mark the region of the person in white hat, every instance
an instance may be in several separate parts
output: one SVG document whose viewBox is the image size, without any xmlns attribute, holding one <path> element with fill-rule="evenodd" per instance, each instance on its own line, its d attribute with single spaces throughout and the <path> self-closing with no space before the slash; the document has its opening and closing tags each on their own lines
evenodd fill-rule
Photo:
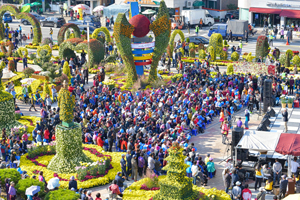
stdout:
<svg viewBox="0 0 300 200">
<path fill-rule="evenodd" d="M 256 197 L 257 200 L 264 200 L 265 198 L 266 192 L 264 188 L 262 187 L 260 187 L 259 190 L 259 192 Z"/>
<path fill-rule="evenodd" d="M 241 195 L 242 191 L 240 185 L 241 187 L 241 183 L 242 182 L 238 181 L 236 182 L 236 186 L 233 187 L 232 192 L 232 199 L 240 199 L 241 197 Z"/>
</svg>

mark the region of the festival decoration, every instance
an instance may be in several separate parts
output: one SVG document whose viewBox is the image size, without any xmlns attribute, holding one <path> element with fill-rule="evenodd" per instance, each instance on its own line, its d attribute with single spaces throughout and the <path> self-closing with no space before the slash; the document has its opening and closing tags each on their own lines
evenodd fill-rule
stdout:
<svg viewBox="0 0 300 200">
<path fill-rule="evenodd" d="M 195 58 L 195 44 L 194 43 L 190 43 L 189 46 L 189 56 L 193 58 Z"/>
<path fill-rule="evenodd" d="M 16 19 L 26 19 L 32 25 L 33 29 L 33 35 L 34 35 L 32 43 L 35 45 L 37 45 L 40 43 L 42 39 L 42 35 L 39 21 L 31 14 L 29 13 L 21 13 L 19 9 L 15 6 L 11 4 L 5 4 L 7 5 L 2 5 L 0 8 L 0 39 L 4 39 L 5 38 L 4 31 L 4 25 L 2 22 L 3 17 L 4 13 L 8 11 L 16 17 Z"/>
<path fill-rule="evenodd" d="M 221 34 L 219 33 L 213 33 L 210 37 L 209 43 L 208 47 L 212 46 L 214 50 L 214 53 L 217 54 L 221 54 L 221 53 L 223 49 L 223 38 Z"/>
<path fill-rule="evenodd" d="M 0 44 L 1 50 L 4 55 L 4 56 L 9 57 L 12 55 L 12 50 L 13 52 L 14 47 L 13 43 L 11 41 L 7 41 L 5 42 L 1 42 Z M 8 47 L 8 50 L 5 48 Z"/>
<path fill-rule="evenodd" d="M 300 65 L 300 59 L 298 55 L 295 55 L 292 60 L 293 65 L 296 65 L 298 68 Z"/>
<path fill-rule="evenodd" d="M 103 32 L 105 35 L 105 42 L 107 42 L 107 43 L 111 42 L 111 36 L 109 30 L 105 27 L 101 27 L 96 29 L 95 29 L 93 33 L 92 32 L 92 37 L 93 39 L 97 39 L 98 38 L 98 34 L 101 32 Z"/>
<path fill-rule="evenodd" d="M 139 14 L 132 17 L 129 21 L 130 24 L 134 27 L 134 31 L 133 31 L 132 35 L 136 37 L 143 37 L 147 35 L 149 33 L 150 29 L 149 30 L 150 21 L 146 16 L 142 15 Z"/>
<path fill-rule="evenodd" d="M 204 50 L 202 49 L 200 50 L 199 51 L 199 58 L 201 59 L 205 59 L 207 55 L 206 54 Z"/>
<path fill-rule="evenodd" d="M 268 38 L 265 36 L 258 36 L 256 46 L 256 57 L 258 60 L 259 56 L 263 57 L 267 56 L 269 52 L 269 51 L 268 47 L 269 49 Z"/>
<path fill-rule="evenodd" d="M 231 60 L 234 61 L 238 61 L 240 56 L 237 52 L 233 52 L 231 55 Z"/>
<path fill-rule="evenodd" d="M 78 26 L 76 24 L 72 23 L 66 23 L 68 24 L 64 24 L 60 29 L 58 33 L 57 39 L 58 41 L 58 45 L 60 45 L 64 42 L 65 36 L 66 31 L 71 28 L 74 32 L 75 36 L 75 38 L 80 38 L 81 36 L 80 30 Z"/>
<path fill-rule="evenodd" d="M 266 65 L 265 63 L 247 62 L 235 62 L 237 63 L 233 63 L 233 65 L 234 73 L 253 74 L 258 74 L 265 73 L 270 75 L 275 74 L 275 66 L 273 65 Z"/>
<path fill-rule="evenodd" d="M 213 46 L 208 47 L 208 50 L 206 50 L 210 53 L 211 59 L 212 61 L 216 60 L 216 56 L 215 51 Z"/>
<path fill-rule="evenodd" d="M 27 57 L 28 56 L 28 52 L 27 48 L 21 47 L 20 46 L 17 50 L 17 52 L 21 58 L 24 58 L 24 56 Z M 23 53 L 24 51 L 24 55 Z"/>
</svg>

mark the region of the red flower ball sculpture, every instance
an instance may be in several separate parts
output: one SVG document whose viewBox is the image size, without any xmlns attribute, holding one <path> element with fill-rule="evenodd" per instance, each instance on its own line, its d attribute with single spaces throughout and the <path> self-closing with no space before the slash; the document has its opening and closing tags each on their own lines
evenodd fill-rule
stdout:
<svg viewBox="0 0 300 200">
<path fill-rule="evenodd" d="M 129 23 L 135 28 L 133 34 L 136 37 L 142 37 L 146 36 L 149 32 L 150 30 L 149 25 L 150 27 L 150 22 L 148 18 L 146 16 L 142 15 L 137 15 L 133 17 L 129 20 Z"/>
</svg>

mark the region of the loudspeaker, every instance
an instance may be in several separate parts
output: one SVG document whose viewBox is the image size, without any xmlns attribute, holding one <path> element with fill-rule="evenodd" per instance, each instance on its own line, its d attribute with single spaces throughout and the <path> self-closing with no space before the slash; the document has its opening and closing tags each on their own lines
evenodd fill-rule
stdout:
<svg viewBox="0 0 300 200">
<path fill-rule="evenodd" d="M 269 127 L 271 123 L 269 119 L 270 118 L 264 118 L 262 121 L 263 124 L 267 127 Z"/>
<path fill-rule="evenodd" d="M 272 96 L 272 81 L 270 79 L 266 79 L 264 82 L 263 95 L 264 98 L 271 98 Z"/>
<path fill-rule="evenodd" d="M 271 117 L 275 117 L 276 115 L 276 114 L 273 108 L 271 108 L 269 112 L 267 113 L 269 113 Z"/>
<path fill-rule="evenodd" d="M 273 98 L 269 98 L 265 96 L 264 95 L 263 102 L 263 111 L 265 114 L 268 110 L 268 108 L 272 106 L 272 101 L 271 103 L 272 99 Z"/>
<path fill-rule="evenodd" d="M 244 133 L 244 129 L 239 127 L 235 127 L 232 131 L 232 143 L 231 143 L 234 148 L 239 142 L 241 138 L 242 138 Z"/>
<path fill-rule="evenodd" d="M 258 126 L 257 131 L 269 131 L 265 124 L 263 123 L 262 123 Z"/>
</svg>

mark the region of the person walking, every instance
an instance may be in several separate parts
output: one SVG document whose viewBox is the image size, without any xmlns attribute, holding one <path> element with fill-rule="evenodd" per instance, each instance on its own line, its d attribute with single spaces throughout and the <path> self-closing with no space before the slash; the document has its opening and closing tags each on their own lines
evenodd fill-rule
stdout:
<svg viewBox="0 0 300 200">
<path fill-rule="evenodd" d="M 202 29 L 203 23 L 203 21 L 201 17 L 199 24 L 200 25 L 200 29 Z"/>
<path fill-rule="evenodd" d="M 198 24 L 195 29 L 195 32 L 198 37 L 199 29 Z"/>
<path fill-rule="evenodd" d="M 285 134 L 288 130 L 287 124 L 288 122 L 288 113 L 286 107 L 283 112 L 282 110 L 282 114 L 285 128 L 284 130 Z"/>
<path fill-rule="evenodd" d="M 54 29 L 50 28 L 50 36 L 51 40 L 53 40 L 52 36 L 53 34 L 53 30 Z"/>
<path fill-rule="evenodd" d="M 249 129 L 249 125 L 248 124 L 250 120 L 250 113 L 248 109 L 246 109 L 245 112 L 245 128 L 246 130 Z"/>
<path fill-rule="evenodd" d="M 122 176 L 125 176 L 128 181 L 128 177 L 126 171 L 126 163 L 125 156 L 126 155 L 122 154 L 122 157 L 120 161 L 122 173 Z"/>
<path fill-rule="evenodd" d="M 24 70 L 28 67 L 27 62 L 27 58 L 24 54 L 23 60 L 22 58 L 23 64 L 23 68 Z"/>
<path fill-rule="evenodd" d="M 278 180 L 278 185 L 279 183 L 282 171 L 282 166 L 280 162 L 278 162 L 278 159 L 275 159 L 275 163 L 273 165 L 273 169 L 272 167 L 273 171 L 273 185 L 277 184 L 276 183 L 276 180 Z"/>
<path fill-rule="evenodd" d="M 191 26 L 189 20 L 187 25 L 188 31 L 189 35 L 190 33 L 190 28 Z"/>
<path fill-rule="evenodd" d="M 30 31 L 30 33 L 31 37 L 29 38 L 33 39 L 33 28 L 31 26 Z"/>
<path fill-rule="evenodd" d="M 247 44 L 248 42 L 248 38 L 249 34 L 247 30 L 245 30 L 245 38 Z"/>
<path fill-rule="evenodd" d="M 269 46 L 272 46 L 273 48 L 273 35 L 271 33 L 269 36 Z"/>
<path fill-rule="evenodd" d="M 88 84 L 88 78 L 89 74 L 88 69 L 86 66 L 83 71 L 83 76 L 84 76 L 83 80 L 84 84 Z"/>
<path fill-rule="evenodd" d="M 233 42 L 232 33 L 231 29 L 230 31 L 229 29 L 228 41 L 229 43 L 229 39 L 232 43 Z"/>
<path fill-rule="evenodd" d="M 35 111 L 37 111 L 35 107 L 35 102 L 33 94 L 31 94 L 30 103 L 31 106 L 30 106 L 29 110 L 30 112 L 33 107 Z"/>
<path fill-rule="evenodd" d="M 126 158 L 127 168 L 126 173 L 128 177 L 131 173 L 131 176 L 132 174 L 131 170 L 132 172 L 132 159 L 131 152 L 132 151 L 128 150 L 126 156 Z M 133 177 L 132 175 L 132 180 L 133 178 Z"/>
<path fill-rule="evenodd" d="M 221 127 L 222 137 L 222 143 L 225 144 L 226 144 L 226 140 L 227 142 L 228 140 L 227 136 L 229 131 L 228 122 L 226 118 L 225 119 L 222 123 Z"/>
<path fill-rule="evenodd" d="M 287 37 L 287 42 L 290 43 L 291 38 L 292 34 L 290 30 L 289 29 L 286 35 Z"/>
<path fill-rule="evenodd" d="M 285 29 L 281 28 L 280 33 L 280 39 L 284 39 L 284 30 Z"/>
</svg>

